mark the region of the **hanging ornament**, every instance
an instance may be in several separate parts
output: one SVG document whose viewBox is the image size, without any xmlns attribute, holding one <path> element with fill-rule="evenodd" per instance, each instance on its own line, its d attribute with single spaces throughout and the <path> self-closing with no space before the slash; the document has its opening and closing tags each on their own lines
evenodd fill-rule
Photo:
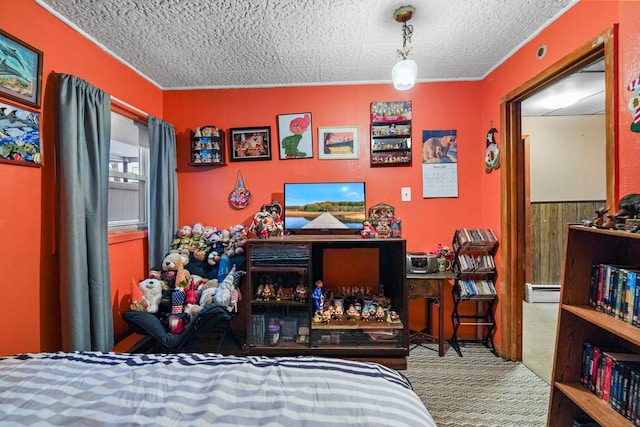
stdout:
<svg viewBox="0 0 640 427">
<path fill-rule="evenodd" d="M 499 157 L 500 151 L 495 138 L 495 134 L 499 132 L 493 126 L 488 132 L 486 138 L 486 146 L 485 159 L 486 173 L 489 173 L 500 168 L 500 159 Z"/>
<path fill-rule="evenodd" d="M 640 132 L 640 78 L 634 80 L 628 85 L 627 89 L 633 92 L 633 97 L 629 100 L 628 108 L 632 111 L 633 115 L 633 121 L 630 127 L 632 132 Z"/>
<path fill-rule="evenodd" d="M 245 186 L 245 183 L 242 172 L 243 171 L 239 170 L 236 182 L 236 186 L 231 192 L 229 196 L 229 202 L 231 206 L 237 209 L 243 209 L 247 207 L 251 200 L 251 195 L 249 191 Z"/>
</svg>

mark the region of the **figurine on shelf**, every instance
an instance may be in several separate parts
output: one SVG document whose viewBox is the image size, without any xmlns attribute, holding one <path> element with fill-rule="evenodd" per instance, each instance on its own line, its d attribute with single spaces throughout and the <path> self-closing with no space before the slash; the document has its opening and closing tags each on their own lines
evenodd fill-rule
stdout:
<svg viewBox="0 0 640 427">
<path fill-rule="evenodd" d="M 298 284 L 295 290 L 295 299 L 298 301 L 302 302 L 306 302 L 307 300 L 307 289 L 304 284 L 300 283 L 301 284 Z"/>
<path fill-rule="evenodd" d="M 196 130 L 195 131 L 194 136 L 198 138 L 201 137 L 202 137 L 202 133 L 200 127 L 198 126 L 196 126 Z"/>
<path fill-rule="evenodd" d="M 331 311 L 328 309 L 324 309 L 322 312 L 322 322 L 325 323 L 329 323 L 331 319 L 332 315 Z"/>
<path fill-rule="evenodd" d="M 347 311 L 347 318 L 348 320 L 353 321 L 357 320 L 358 316 L 358 313 L 355 308 L 354 305 L 350 305 Z"/>
<path fill-rule="evenodd" d="M 378 306 L 378 307 L 376 311 L 376 320 L 380 322 L 386 321 L 385 320 L 385 310 L 382 306 Z"/>
<path fill-rule="evenodd" d="M 342 304 L 336 304 L 334 307 L 334 309 L 333 316 L 335 320 L 340 321 L 343 319 L 344 311 Z"/>
<path fill-rule="evenodd" d="M 604 223 L 605 219 L 605 214 L 607 214 L 609 210 L 609 208 L 607 207 L 603 207 L 595 211 L 595 216 L 592 221 L 593 225 L 597 227 L 601 227 Z"/>
<path fill-rule="evenodd" d="M 377 234 L 375 227 L 371 225 L 372 224 L 368 221 L 364 221 L 363 224 L 363 228 L 360 233 L 363 238 L 375 238 Z"/>
<path fill-rule="evenodd" d="M 312 294 L 314 305 L 314 312 L 322 311 L 324 307 L 325 298 L 323 290 L 323 284 L 322 280 L 317 280 L 315 283 L 315 288 Z"/>
</svg>

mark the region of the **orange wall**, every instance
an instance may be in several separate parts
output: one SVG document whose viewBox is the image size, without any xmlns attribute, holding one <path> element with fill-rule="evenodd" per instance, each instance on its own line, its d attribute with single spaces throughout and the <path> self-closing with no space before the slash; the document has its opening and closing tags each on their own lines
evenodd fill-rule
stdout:
<svg viewBox="0 0 640 427">
<path fill-rule="evenodd" d="M 368 205 L 384 202 L 395 206 L 402 221 L 408 250 L 431 250 L 439 243 L 449 244 L 455 227 L 490 227 L 500 233 L 500 173 L 485 174 L 483 162 L 485 132 L 492 126 L 500 127 L 499 101 L 503 96 L 612 24 L 619 23 L 619 132 L 620 194 L 638 191 L 639 135 L 629 131 L 631 116 L 626 107 L 628 100 L 627 83 L 640 74 L 640 9 L 637 1 L 581 1 L 480 82 L 421 83 L 406 93 L 397 92 L 389 85 L 374 85 L 178 91 L 161 91 L 72 30 L 31 0 L 0 2 L 0 27 L 44 52 L 44 81 L 52 71 L 74 74 L 137 108 L 173 123 L 178 136 L 179 220 L 182 225 L 202 221 L 222 228 L 241 222 L 247 224 L 261 203 L 280 198 L 284 181 L 366 180 Z M 55 248 L 55 214 L 52 124 L 52 92 L 45 86 L 41 116 L 43 168 L 33 168 L 0 164 L 0 222 L 3 232 L 0 255 L 15 260 L 19 285 L 5 286 L 5 301 L 11 301 L 0 314 L 2 328 L 0 354 L 30 351 L 47 351 L 60 349 L 57 258 Z M 272 161 L 240 162 L 215 170 L 188 166 L 188 131 L 197 125 L 214 124 L 223 128 L 268 125 L 277 137 L 276 114 L 312 111 L 314 142 L 317 126 L 358 126 L 360 158 L 356 160 L 320 160 L 310 159 L 280 161 L 275 154 Z M 406 100 L 413 100 L 414 162 L 412 167 L 370 168 L 368 159 L 369 105 L 372 101 Z M 424 129 L 457 129 L 459 142 L 459 198 L 423 200 L 419 154 L 420 133 Z M 126 296 L 132 276 L 137 279 L 146 271 L 146 243 L 138 237 L 123 241 L 111 239 L 110 250 L 116 332 L 120 334 L 119 310 L 126 306 Z M 248 208 L 239 212 L 229 207 L 226 200 L 241 167 L 254 200 Z M 539 62 L 533 53 L 541 42 L 549 47 L 547 56 Z M 400 187 L 412 187 L 412 202 L 400 202 Z M 414 323 L 423 314 L 418 307 L 411 306 Z M 445 310 L 450 311 L 450 301 L 445 301 Z M 37 303 L 17 304 L 28 299 Z"/>
<path fill-rule="evenodd" d="M 59 290 L 55 232 L 54 166 L 52 92 L 48 78 L 52 71 L 73 74 L 86 80 L 121 100 L 158 117 L 162 117 L 162 91 L 84 38 L 31 0 L 0 1 L 0 28 L 43 52 L 43 94 L 40 120 L 43 167 L 37 168 L 0 164 L 0 226 L 3 236 L 0 246 L 0 258 L 14 261 L 11 268 L 15 275 L 5 274 L 0 281 L 4 286 L 3 300 L 8 303 L 0 313 L 0 322 L 3 326 L 0 338 L 0 354 L 23 352 L 52 351 L 60 349 L 59 303 L 58 294 Z M 125 276 L 125 284 L 111 278 L 115 294 L 121 295 L 120 287 L 128 291 L 131 276 L 140 272 L 139 264 L 147 259 L 137 246 L 128 256 L 139 261 L 125 263 L 115 266 L 116 270 L 125 270 L 114 277 Z M 110 252 L 113 257 L 116 245 L 110 245 Z"/>
<path fill-rule="evenodd" d="M 395 91 L 390 84 L 373 85 L 169 91 L 163 96 L 166 119 L 175 125 L 177 134 L 179 182 L 179 224 L 192 224 L 199 221 L 222 228 L 238 223 L 248 224 L 261 205 L 275 199 L 282 202 L 283 182 L 328 181 L 365 181 L 367 206 L 383 202 L 395 206 L 397 215 L 402 219 L 403 237 L 407 238 L 407 249 L 413 251 L 434 251 L 439 242 L 450 246 L 455 227 L 480 227 L 482 218 L 476 214 L 484 199 L 476 184 L 484 175 L 483 159 L 485 131 L 466 106 L 477 104 L 481 82 L 457 82 L 452 83 L 423 83 L 404 93 Z M 213 124 L 226 130 L 236 127 L 271 126 L 273 141 L 271 161 L 229 162 L 228 166 L 216 169 L 189 165 L 189 130 L 206 124 Z M 413 162 L 412 167 L 369 167 L 370 102 L 412 100 Z M 459 198 L 423 199 L 422 194 L 422 179 L 420 150 L 422 129 L 456 129 L 459 147 Z M 278 156 L 276 114 L 311 111 L 314 140 L 314 159 L 280 160 Z M 354 160 L 318 160 L 317 155 L 317 127 L 358 126 L 360 159 Z M 239 211 L 228 205 L 228 194 L 234 188 L 238 169 L 243 171 L 245 183 L 252 195 L 252 201 L 248 208 Z M 420 322 L 424 320 L 424 304 L 420 300 L 411 311 L 413 318 Z M 401 202 L 401 187 L 412 187 L 412 202 Z"/>
</svg>

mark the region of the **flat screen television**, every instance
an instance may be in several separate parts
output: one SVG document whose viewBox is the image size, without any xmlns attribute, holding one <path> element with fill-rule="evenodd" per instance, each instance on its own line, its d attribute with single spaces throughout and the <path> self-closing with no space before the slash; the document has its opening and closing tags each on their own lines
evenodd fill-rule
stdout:
<svg viewBox="0 0 640 427">
<path fill-rule="evenodd" d="M 362 224 L 366 217 L 365 196 L 365 182 L 323 182 L 321 183 L 284 183 L 284 227 L 287 232 L 294 234 L 310 234 L 320 232 L 326 232 L 340 234 L 358 234 L 362 229 Z"/>
</svg>

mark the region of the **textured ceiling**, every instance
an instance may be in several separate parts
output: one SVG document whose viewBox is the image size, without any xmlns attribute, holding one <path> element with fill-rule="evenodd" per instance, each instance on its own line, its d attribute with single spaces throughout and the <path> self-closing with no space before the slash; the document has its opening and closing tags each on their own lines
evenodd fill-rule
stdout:
<svg viewBox="0 0 640 427">
<path fill-rule="evenodd" d="M 41 5 L 90 38 L 163 89 L 277 86 L 368 83 L 389 83 L 391 68 L 398 59 L 396 50 L 402 46 L 402 25 L 393 19 L 393 11 L 407 2 L 383 0 L 35 0 Z M 413 0 L 416 11 L 410 22 L 414 27 L 411 43 L 413 50 L 410 56 L 419 66 L 418 81 L 476 80 L 481 78 L 578 0 Z"/>
</svg>

